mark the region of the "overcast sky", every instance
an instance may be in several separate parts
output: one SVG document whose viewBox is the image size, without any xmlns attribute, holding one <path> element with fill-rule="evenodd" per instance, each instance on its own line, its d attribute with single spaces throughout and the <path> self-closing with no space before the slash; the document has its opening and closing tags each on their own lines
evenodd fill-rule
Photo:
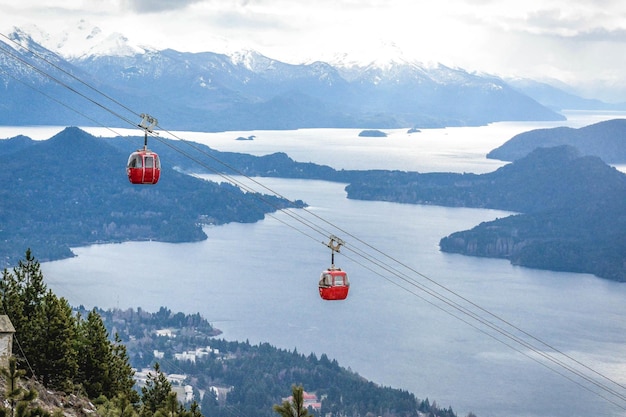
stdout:
<svg viewBox="0 0 626 417">
<path fill-rule="evenodd" d="M 553 78 L 577 87 L 582 95 L 612 101 L 626 101 L 626 1 L 620 0 L 267 0 L 59 0 L 48 2 L 37 0 L 1 0 L 0 29 L 6 34 L 12 27 L 32 23 L 52 34 L 83 19 L 107 32 L 121 32 L 133 42 L 162 49 L 167 48 L 195 52 L 203 51 L 224 52 L 224 46 L 255 49 L 268 57 L 291 63 L 329 59 L 331 55 L 365 50 L 378 51 L 381 44 L 396 45 L 407 58 L 426 63 L 438 62 L 445 65 L 503 76 L 518 76 L 538 79 Z"/>
</svg>

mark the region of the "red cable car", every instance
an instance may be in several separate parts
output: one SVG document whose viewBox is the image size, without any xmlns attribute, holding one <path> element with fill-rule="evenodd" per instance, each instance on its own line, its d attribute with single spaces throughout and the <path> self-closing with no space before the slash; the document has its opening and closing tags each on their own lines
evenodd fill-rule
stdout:
<svg viewBox="0 0 626 417">
<path fill-rule="evenodd" d="M 319 293 L 321 298 L 325 300 L 343 300 L 347 298 L 350 286 L 347 273 L 334 265 L 334 253 L 339 251 L 344 242 L 335 236 L 331 236 L 328 245 L 331 250 L 331 267 L 321 273 L 319 284 Z"/>
<path fill-rule="evenodd" d="M 157 125 L 158 120 L 146 114 L 141 114 L 142 121 L 138 126 L 144 130 L 144 145 L 143 149 L 137 150 L 130 155 L 128 160 L 126 169 L 129 180 L 132 184 L 156 184 L 160 178 L 161 166 L 159 156 L 154 152 L 150 151 L 147 147 L 147 138 L 148 132 L 153 132 L 153 127 Z"/>
<path fill-rule="evenodd" d="M 160 165 L 160 160 L 157 154 L 145 148 L 132 153 L 129 157 L 126 170 L 129 180 L 132 184 L 156 184 L 160 177 L 161 166 Z"/>
<path fill-rule="evenodd" d="M 347 298 L 350 285 L 348 278 L 347 273 L 339 268 L 332 266 L 330 268 L 322 272 L 319 284 L 319 293 L 322 299 L 329 300 L 343 300 Z"/>
</svg>

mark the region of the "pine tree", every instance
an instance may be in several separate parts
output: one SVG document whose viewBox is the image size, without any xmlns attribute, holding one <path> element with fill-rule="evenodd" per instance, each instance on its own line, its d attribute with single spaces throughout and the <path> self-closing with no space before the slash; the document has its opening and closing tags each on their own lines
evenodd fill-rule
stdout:
<svg viewBox="0 0 626 417">
<path fill-rule="evenodd" d="M 154 369 L 154 373 L 149 373 L 145 386 L 141 388 L 141 400 L 142 402 L 141 417 L 151 417 L 157 410 L 165 408 L 168 397 L 172 392 L 172 388 L 170 383 L 160 369 L 160 365 L 155 362 Z"/>
<path fill-rule="evenodd" d="M 283 401 L 283 403 L 279 405 L 274 405 L 272 409 L 282 417 L 313 417 L 313 415 L 309 413 L 307 408 L 304 407 L 304 403 L 303 394 L 304 390 L 302 386 L 292 385 L 292 395 L 291 402 L 287 401 Z"/>
<path fill-rule="evenodd" d="M 98 407 L 98 415 L 101 417 L 138 417 L 138 413 L 134 406 L 125 394 L 120 394 L 115 397 L 105 402 Z"/>
<path fill-rule="evenodd" d="M 188 410 L 184 413 L 183 412 L 183 417 L 203 417 L 200 406 L 196 401 L 193 401 L 190 406 Z"/>
<path fill-rule="evenodd" d="M 6 269 L 4 269 L 2 273 L 2 279 L 0 282 L 0 297 L 3 313 L 8 315 L 11 322 L 16 329 L 20 329 L 26 320 L 24 313 L 24 301 L 22 295 L 22 288 L 13 274 Z M 15 346 L 16 342 L 15 340 L 13 352 L 18 352 Z"/>
<path fill-rule="evenodd" d="M 112 381 L 112 391 L 118 395 L 123 395 L 133 404 L 139 403 L 139 396 L 136 390 L 133 389 L 135 383 L 134 378 L 134 371 L 130 364 L 130 362 L 126 347 L 122 342 L 117 332 L 115 335 L 115 341 L 112 347 L 111 379 Z"/>
<path fill-rule="evenodd" d="M 0 286 L 0 294 L 3 308 L 16 329 L 13 348 L 20 364 L 28 362 L 28 369 L 45 384 L 49 384 L 51 388 L 70 390 L 72 380 L 76 371 L 74 350 L 73 346 L 75 322 L 69 304 L 64 300 L 59 300 L 52 292 L 47 290 L 39 263 L 28 248 L 24 260 L 20 260 L 12 273 L 4 269 Z"/>
<path fill-rule="evenodd" d="M 102 395 L 110 399 L 121 393 L 133 404 L 139 403 L 139 396 L 134 389 L 133 371 L 130 365 L 126 348 L 117 337 L 114 345 L 110 340 L 102 319 L 95 309 L 89 313 L 86 320 L 74 316 L 67 300 L 57 297 L 51 290 L 47 290 L 39 264 L 29 249 L 12 273 L 4 269 L 0 283 L 0 304 L 16 329 L 13 350 L 18 358 L 18 364 L 27 361 L 35 376 L 47 387 L 68 392 L 74 389 L 74 384 L 81 386 L 89 397 L 94 399 Z"/>
<path fill-rule="evenodd" d="M 84 390 L 89 398 L 96 398 L 102 395 L 108 398 L 112 398 L 116 394 L 112 388 L 111 369 L 113 361 L 113 357 L 111 344 L 108 338 L 108 333 L 98 313 L 94 309 L 88 313 L 87 319 L 81 322 L 79 326 L 78 347 L 78 371 L 76 383 L 82 384 Z"/>
<path fill-rule="evenodd" d="M 39 263 L 27 248 L 24 260 L 20 260 L 17 267 L 13 268 L 13 274 L 4 269 L 2 284 L 0 288 L 2 295 L 2 303 L 6 313 L 16 329 L 16 336 L 14 340 L 13 351 L 21 361 L 27 361 L 41 364 L 40 350 L 42 341 L 40 337 L 43 321 L 41 305 L 47 291 Z M 31 363 L 31 366 L 37 374 L 37 366 Z"/>
<path fill-rule="evenodd" d="M 185 410 L 181 410 L 182 407 L 179 404 L 176 393 L 172 391 L 173 392 L 169 392 L 162 407 L 163 408 L 158 409 L 154 415 L 154 417 L 177 417 L 181 414 L 180 412 Z"/>
<path fill-rule="evenodd" d="M 40 355 L 42 362 L 37 367 L 39 376 L 47 387 L 68 392 L 72 390 L 72 382 L 78 370 L 77 355 L 75 348 L 76 331 L 75 322 L 70 305 L 64 298 L 58 299 L 52 291 L 48 291 L 43 301 L 42 308 L 42 316 L 44 320 L 39 338 L 42 339 Z"/>
</svg>

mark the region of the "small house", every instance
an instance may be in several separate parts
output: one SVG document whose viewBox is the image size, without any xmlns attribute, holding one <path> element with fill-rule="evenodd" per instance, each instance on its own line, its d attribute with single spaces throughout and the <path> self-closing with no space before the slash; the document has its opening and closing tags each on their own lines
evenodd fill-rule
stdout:
<svg viewBox="0 0 626 417">
<path fill-rule="evenodd" d="M 8 367 L 8 360 L 12 355 L 13 336 L 16 331 L 7 315 L 0 315 L 0 367 L 4 368 Z"/>
</svg>

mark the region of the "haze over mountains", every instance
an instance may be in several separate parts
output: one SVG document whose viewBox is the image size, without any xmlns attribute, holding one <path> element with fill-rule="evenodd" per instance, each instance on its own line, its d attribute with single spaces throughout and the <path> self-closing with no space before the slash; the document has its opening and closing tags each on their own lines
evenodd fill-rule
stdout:
<svg viewBox="0 0 626 417">
<path fill-rule="evenodd" d="M 316 61 L 301 65 L 286 64 L 252 51 L 241 51 L 227 55 L 213 52 L 193 53 L 134 46 L 120 34 L 107 35 L 83 22 L 73 32 L 52 36 L 36 28 L 18 29 L 0 41 L 0 78 L 4 92 L 0 101 L 0 123 L 7 125 L 102 125 L 127 127 L 125 121 L 135 123 L 136 116 L 128 112 L 148 113 L 159 119 L 161 125 L 168 129 L 219 131 L 225 130 L 286 129 L 325 127 L 378 128 L 464 126 L 511 120 L 564 120 L 553 101 L 550 109 L 525 93 L 520 86 L 513 87 L 500 78 L 439 65 L 429 66 L 403 59 L 399 50 L 370 63 L 356 62 L 346 56 L 330 63 Z"/>
</svg>

